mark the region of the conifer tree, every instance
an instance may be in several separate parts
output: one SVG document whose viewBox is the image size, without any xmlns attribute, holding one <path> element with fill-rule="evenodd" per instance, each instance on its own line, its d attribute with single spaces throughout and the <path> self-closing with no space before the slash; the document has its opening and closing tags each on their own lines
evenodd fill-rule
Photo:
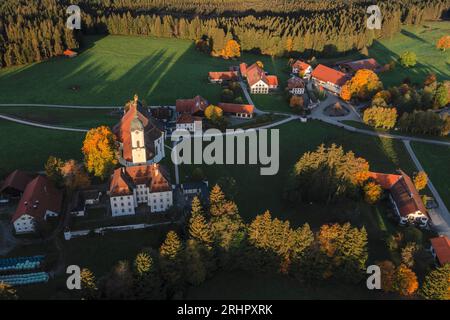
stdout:
<svg viewBox="0 0 450 320">
<path fill-rule="evenodd" d="M 435 300 L 450 300 L 450 264 L 447 263 L 443 266 L 441 266 L 432 271 L 426 276 L 422 287 L 420 290 L 420 295 L 426 299 Z"/>
</svg>

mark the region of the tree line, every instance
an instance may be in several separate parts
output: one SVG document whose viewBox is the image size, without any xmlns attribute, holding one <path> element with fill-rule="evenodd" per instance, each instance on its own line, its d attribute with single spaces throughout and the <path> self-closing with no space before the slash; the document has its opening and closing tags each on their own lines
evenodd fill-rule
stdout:
<svg viewBox="0 0 450 320">
<path fill-rule="evenodd" d="M 217 54 L 223 51 L 228 40 L 235 39 L 244 51 L 253 51 L 275 56 L 285 54 L 332 55 L 370 46 L 375 38 L 391 36 L 400 30 L 401 24 L 419 24 L 426 19 L 439 19 L 450 7 L 450 0 L 428 0 L 419 2 L 412 0 L 405 0 L 393 2 L 385 1 L 379 2 L 384 19 L 381 30 L 367 30 L 366 25 L 366 1 L 322 1 L 318 2 L 277 0 L 276 9 L 266 10 L 266 1 L 254 0 L 244 3 L 236 1 L 212 1 L 174 0 L 135 1 L 127 0 L 90 0 L 78 1 L 82 11 L 82 34 L 68 30 L 65 26 L 67 15 L 64 10 L 69 6 L 68 1 L 44 0 L 30 0 L 26 4 L 15 0 L 6 0 L 0 7 L 0 65 L 7 66 L 28 63 L 60 55 L 65 48 L 78 48 L 84 34 L 102 34 L 143 35 L 186 39 L 195 41 L 206 40 L 210 53 Z"/>
</svg>

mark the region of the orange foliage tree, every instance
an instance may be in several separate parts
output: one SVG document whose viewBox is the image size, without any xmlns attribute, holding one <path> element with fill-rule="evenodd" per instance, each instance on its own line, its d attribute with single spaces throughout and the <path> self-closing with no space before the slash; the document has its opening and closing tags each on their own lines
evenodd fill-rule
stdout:
<svg viewBox="0 0 450 320">
<path fill-rule="evenodd" d="M 415 293 L 419 286 L 416 274 L 413 271 L 403 264 L 397 268 L 394 276 L 394 280 L 393 287 L 394 291 L 398 293 L 403 296 L 409 296 Z"/>
<path fill-rule="evenodd" d="M 450 36 L 448 35 L 441 37 L 437 42 L 436 46 L 437 48 L 442 50 L 445 51 L 445 50 L 450 48 Z"/>
<path fill-rule="evenodd" d="M 101 126 L 100 127 L 89 130 L 84 140 L 82 148 L 86 169 L 94 175 L 103 179 L 109 176 L 118 162 L 116 152 L 116 139 L 109 127 Z"/>
<path fill-rule="evenodd" d="M 376 73 L 370 70 L 366 69 L 362 69 L 357 71 L 353 78 L 346 83 L 351 96 L 356 96 L 361 99 L 365 99 L 370 98 L 374 94 L 383 88 L 382 82 L 379 79 Z"/>
<path fill-rule="evenodd" d="M 228 40 L 225 45 L 225 46 L 223 50 L 223 57 L 228 58 L 240 57 L 241 53 L 241 48 L 238 42 L 234 40 Z"/>
<path fill-rule="evenodd" d="M 395 271 L 396 269 L 394 264 L 390 261 L 386 260 L 379 263 L 378 264 L 381 270 L 381 289 L 386 292 L 392 292 L 393 290 L 394 279 L 395 275 Z"/>
<path fill-rule="evenodd" d="M 350 87 L 347 83 L 342 87 L 341 91 L 340 96 L 343 100 L 348 101 L 352 98 L 352 95 Z"/>
<path fill-rule="evenodd" d="M 65 162 L 61 169 L 61 173 L 64 179 L 64 183 L 66 187 L 70 190 L 75 190 L 75 189 L 88 187 L 90 184 L 89 176 L 87 174 L 84 170 L 83 166 L 76 161 L 72 159 Z"/>
<path fill-rule="evenodd" d="M 383 190 L 379 184 L 375 182 L 371 181 L 366 184 L 363 189 L 364 191 L 364 197 L 366 202 L 370 204 L 374 204 L 380 200 L 382 195 Z"/>
</svg>

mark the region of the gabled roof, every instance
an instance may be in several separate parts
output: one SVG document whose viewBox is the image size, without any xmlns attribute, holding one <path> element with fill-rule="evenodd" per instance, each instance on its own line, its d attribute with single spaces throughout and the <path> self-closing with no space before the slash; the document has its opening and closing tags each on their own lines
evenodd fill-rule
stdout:
<svg viewBox="0 0 450 320">
<path fill-rule="evenodd" d="M 157 164 L 152 165 L 136 166 L 116 169 L 113 174 L 110 186 L 110 196 L 120 196 L 133 194 L 133 189 L 138 185 L 143 184 L 150 188 L 150 192 L 163 192 L 172 190 L 170 180 L 170 176 L 165 168 L 161 165 Z"/>
<path fill-rule="evenodd" d="M 130 101 L 127 105 L 128 110 L 117 125 L 113 129 L 113 131 L 119 141 L 123 143 L 123 158 L 128 161 L 132 161 L 131 131 L 141 125 L 144 130 L 145 145 L 147 153 L 147 159 L 151 159 L 155 156 L 154 141 L 161 137 L 163 135 L 163 131 L 158 123 L 154 120 L 149 112 L 144 108 L 140 102 L 135 99 L 135 101 Z"/>
<path fill-rule="evenodd" d="M 369 172 L 369 178 L 371 178 L 375 180 L 383 189 L 389 189 L 402 177 L 401 175 L 393 174 L 388 174 L 373 172 Z"/>
<path fill-rule="evenodd" d="M 8 189 L 12 189 L 17 191 L 23 193 L 27 185 L 33 178 L 31 175 L 23 171 L 19 170 L 16 170 L 11 173 L 10 173 L 2 184 L 0 188 L 0 194 Z"/>
<path fill-rule="evenodd" d="M 266 77 L 268 85 L 272 87 L 277 87 L 278 85 L 278 80 L 277 76 L 273 75 L 267 75 Z"/>
<path fill-rule="evenodd" d="M 177 99 L 176 102 L 176 112 L 181 113 L 188 113 L 193 114 L 195 113 L 204 111 L 208 106 L 208 101 L 202 97 L 198 95 L 192 99 Z"/>
<path fill-rule="evenodd" d="M 355 72 L 361 69 L 364 69 L 375 70 L 381 67 L 376 60 L 372 58 L 367 58 L 369 59 L 365 59 L 353 61 L 342 63 L 342 65 L 346 66 Z"/>
<path fill-rule="evenodd" d="M 43 220 L 47 210 L 60 214 L 63 196 L 61 191 L 57 189 L 47 177 L 43 176 L 38 176 L 30 182 L 26 187 L 15 212 L 12 217 L 12 221 L 13 223 L 23 215 L 28 215 L 39 221 Z"/>
<path fill-rule="evenodd" d="M 247 68 L 246 73 L 248 83 L 250 87 L 262 80 L 262 81 L 268 85 L 269 84 L 264 70 L 261 68 L 255 63 L 254 64 Z"/>
<path fill-rule="evenodd" d="M 246 63 L 242 63 L 239 65 L 239 69 L 242 76 L 246 76 L 247 72 L 247 65 Z"/>
<path fill-rule="evenodd" d="M 219 103 L 218 106 L 224 111 L 222 112 L 233 113 L 242 113 L 253 114 L 254 112 L 254 107 L 253 105 L 243 104 L 223 103 Z"/>
<path fill-rule="evenodd" d="M 288 86 L 287 85 L 288 89 L 300 88 L 304 88 L 305 87 L 305 83 L 303 79 L 294 76 L 294 77 L 289 78 L 287 82 Z"/>
<path fill-rule="evenodd" d="M 216 80 L 216 81 L 220 80 L 224 81 L 229 80 L 236 80 L 238 79 L 238 75 L 237 71 L 227 71 L 225 72 L 209 72 L 209 78 L 212 80 Z"/>
<path fill-rule="evenodd" d="M 333 84 L 335 84 L 339 86 L 343 86 L 347 80 L 347 78 L 346 74 L 334 69 L 333 69 L 321 64 L 319 64 L 313 71 L 312 73 L 312 77 L 322 81 L 325 82 L 329 82 Z"/>
<path fill-rule="evenodd" d="M 68 56 L 73 56 L 77 55 L 77 52 L 73 51 L 69 49 L 66 49 L 63 53 L 63 55 Z"/>
<path fill-rule="evenodd" d="M 192 116 L 191 114 L 187 113 L 182 113 L 177 119 L 176 123 L 179 124 L 193 123 L 196 121 L 202 121 L 202 118 L 200 117 Z"/>
<path fill-rule="evenodd" d="M 434 238 L 430 239 L 431 244 L 436 254 L 436 256 L 440 264 L 443 265 L 449 263 L 450 263 L 450 239 L 445 236 L 441 236 Z"/>
<path fill-rule="evenodd" d="M 296 60 L 292 65 L 292 68 L 298 68 L 299 71 L 304 71 L 310 67 L 312 66 L 300 60 Z"/>
</svg>

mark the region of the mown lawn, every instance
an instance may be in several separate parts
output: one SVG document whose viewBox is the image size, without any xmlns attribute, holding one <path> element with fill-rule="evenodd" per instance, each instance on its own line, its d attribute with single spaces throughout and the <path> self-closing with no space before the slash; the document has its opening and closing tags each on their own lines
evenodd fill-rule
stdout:
<svg viewBox="0 0 450 320">
<path fill-rule="evenodd" d="M 289 220 L 295 225 L 308 222 L 319 226 L 331 210 L 335 211 L 340 209 L 334 206 L 330 208 L 320 205 L 311 204 L 297 210 L 285 207 L 282 194 L 287 177 L 295 162 L 301 157 L 304 152 L 314 150 L 322 143 L 329 145 L 333 143 L 343 146 L 346 151 L 352 150 L 359 156 L 366 158 L 371 165 L 371 170 L 383 172 L 393 172 L 400 167 L 408 173 L 414 172 L 414 167 L 402 143 L 391 139 L 385 139 L 357 134 L 317 121 L 311 121 L 304 123 L 293 121 L 279 127 L 280 131 L 280 169 L 277 175 L 269 176 L 261 176 L 259 165 L 203 165 L 202 168 L 211 185 L 215 183 L 222 177 L 232 177 L 236 180 L 235 199 L 239 207 L 241 215 L 247 220 L 251 220 L 256 215 L 262 213 L 266 210 L 270 210 L 275 216 Z M 180 178 L 185 180 L 196 165 L 183 165 L 180 169 Z"/>
<path fill-rule="evenodd" d="M 417 57 L 417 65 L 412 68 L 404 68 L 397 64 L 395 70 L 381 74 L 381 79 L 386 87 L 400 84 L 407 77 L 416 83 L 422 83 L 426 76 L 430 73 L 435 73 L 440 81 L 450 79 L 450 51 L 442 52 L 436 48 L 436 43 L 439 38 L 450 33 L 450 22 L 446 22 L 426 22 L 423 26 L 411 27 L 404 27 L 401 32 L 390 39 L 386 39 L 379 41 L 375 41 L 374 45 L 369 49 L 369 56 L 374 58 L 381 64 L 385 64 L 398 59 L 404 51 L 411 51 L 416 53 Z"/>
<path fill-rule="evenodd" d="M 102 125 L 112 126 L 119 122 L 122 113 L 114 109 L 64 109 L 41 107 L 0 107 L 0 114 L 9 115 L 33 122 L 77 128 L 88 129 Z"/>
<path fill-rule="evenodd" d="M 56 156 L 65 159 L 81 159 L 81 148 L 84 137 L 84 133 L 62 131 L 39 128 L 18 124 L 4 120 L 0 120 L 0 131 L 2 134 L 0 141 L 0 177 L 16 169 L 20 169 L 34 171 L 42 171 L 45 163 L 50 155 Z"/>
<path fill-rule="evenodd" d="M 440 146 L 416 142 L 412 142 L 413 149 L 420 162 L 436 188 L 448 208 L 450 208 L 450 147 Z"/>
</svg>

